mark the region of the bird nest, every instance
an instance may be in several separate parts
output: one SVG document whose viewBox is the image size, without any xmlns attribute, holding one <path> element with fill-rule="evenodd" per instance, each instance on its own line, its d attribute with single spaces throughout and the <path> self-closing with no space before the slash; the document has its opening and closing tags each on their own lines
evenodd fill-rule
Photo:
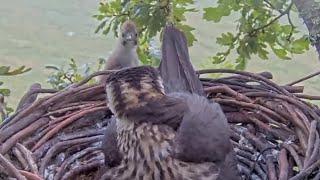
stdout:
<svg viewBox="0 0 320 180">
<path fill-rule="evenodd" d="M 231 126 L 231 138 L 238 160 L 238 167 L 243 179 L 301 179 L 308 178 L 320 179 L 320 154 L 319 150 L 320 142 L 318 123 L 319 119 L 319 107 L 303 100 L 307 98 L 312 99 L 318 97 L 312 97 L 301 94 L 303 90 L 303 86 L 280 86 L 271 81 L 273 75 L 269 73 L 257 74 L 241 71 L 217 69 L 199 70 L 197 74 L 222 73 L 228 73 L 233 75 L 217 79 L 209 78 L 200 78 L 208 98 L 220 104 Z M 104 156 L 100 149 L 101 140 L 112 114 L 106 104 L 104 85 L 87 85 L 88 79 L 107 72 L 99 72 L 92 75 L 82 82 L 71 86 L 64 90 L 58 92 L 44 89 L 31 89 L 25 97 L 22 108 L 1 125 L 0 134 L 0 178 L 7 179 L 11 178 L 36 180 L 45 179 L 61 180 L 72 179 L 93 179 L 98 169 L 104 165 Z M 31 104 L 27 104 L 28 98 L 40 93 L 52 93 L 37 100 Z"/>
</svg>

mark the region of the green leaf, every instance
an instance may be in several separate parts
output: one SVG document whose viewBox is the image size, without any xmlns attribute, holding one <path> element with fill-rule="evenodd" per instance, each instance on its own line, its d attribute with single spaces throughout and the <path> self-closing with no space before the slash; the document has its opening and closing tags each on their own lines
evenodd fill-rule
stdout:
<svg viewBox="0 0 320 180">
<path fill-rule="evenodd" d="M 10 107 L 6 106 L 5 109 L 8 115 L 9 114 L 14 112 L 14 109 Z"/>
<path fill-rule="evenodd" d="M 17 69 L 13 70 L 7 73 L 9 74 L 6 75 L 16 75 L 21 74 L 27 72 L 31 70 L 31 68 L 27 68 L 24 66 L 22 66 Z"/>
<path fill-rule="evenodd" d="M 60 70 L 60 68 L 56 66 L 52 65 L 48 65 L 44 67 L 47 69 L 50 69 L 58 71 Z"/>
<path fill-rule="evenodd" d="M 280 57 L 278 58 L 285 60 L 290 60 L 291 58 L 287 56 L 287 51 L 284 49 L 279 48 L 281 49 L 279 49 L 272 47 L 273 52 L 278 56 L 276 57 Z"/>
<path fill-rule="evenodd" d="M 268 53 L 269 55 L 268 51 L 267 51 L 264 49 L 260 47 L 258 48 L 258 52 L 257 52 L 259 57 L 264 60 L 267 60 L 268 58 Z"/>
<path fill-rule="evenodd" d="M 204 8 L 205 14 L 204 12 L 203 19 L 204 19 L 208 21 L 210 21 L 219 22 L 223 16 L 229 16 L 231 12 L 230 9 L 223 6 L 217 6 L 219 7 L 214 7 Z"/>
<path fill-rule="evenodd" d="M 104 28 L 107 22 L 107 20 L 105 20 L 101 23 L 100 23 L 94 32 L 94 33 L 98 33 L 100 30 Z M 110 30 L 110 25 L 109 28 Z"/>
<path fill-rule="evenodd" d="M 240 70 L 244 70 L 246 66 L 246 64 L 247 62 L 245 57 L 241 56 L 239 56 L 236 60 L 237 65 L 236 65 L 235 69 Z"/>
<path fill-rule="evenodd" d="M 175 0 L 174 3 L 181 4 L 182 5 L 193 4 L 194 2 L 194 0 Z"/>
<path fill-rule="evenodd" d="M 217 56 L 212 57 L 212 61 L 213 59 L 212 63 L 215 64 L 219 64 L 225 61 L 225 56 L 221 56 L 217 55 Z"/>
<path fill-rule="evenodd" d="M 110 7 L 108 3 L 105 4 L 101 3 L 100 2 L 99 11 L 100 13 L 104 13 L 105 14 L 109 12 L 110 11 Z"/>
<path fill-rule="evenodd" d="M 12 70 L 11 71 L 9 66 L 0 66 L 0 75 L 7 76 L 11 76 L 21 74 L 27 72 L 31 70 L 31 68 L 27 68 L 24 66 L 22 66 L 16 69 Z"/>
<path fill-rule="evenodd" d="M 4 96 L 9 96 L 11 92 L 9 89 L 0 89 L 0 94 L 2 94 Z"/>
<path fill-rule="evenodd" d="M 235 38 L 232 33 L 228 32 L 229 33 L 224 33 L 220 36 L 222 37 L 218 37 L 216 42 L 219 44 L 226 46 L 230 46 L 233 45 L 234 41 L 234 37 Z"/>
<path fill-rule="evenodd" d="M 74 70 L 76 72 L 78 68 L 76 63 L 74 59 L 72 58 L 71 57 L 69 65 L 73 71 Z"/>
<path fill-rule="evenodd" d="M 255 37 L 249 37 L 247 40 L 247 45 L 248 43 L 247 48 L 248 46 L 248 51 L 250 51 L 250 53 L 256 54 L 258 50 L 259 45 L 258 42 L 257 38 Z"/>
<path fill-rule="evenodd" d="M 290 25 L 283 25 L 282 27 L 281 25 L 282 32 L 286 34 L 290 34 L 292 30 L 292 26 Z"/>
<path fill-rule="evenodd" d="M 287 1 L 279 0 L 271 0 L 270 3 L 274 5 L 273 6 L 278 10 L 280 10 L 284 7 L 283 6 L 286 2 Z"/>
<path fill-rule="evenodd" d="M 0 75 L 6 75 L 10 69 L 10 67 L 8 66 L 0 66 Z"/>
<path fill-rule="evenodd" d="M 292 53 L 301 54 L 305 52 L 305 51 L 310 49 L 309 48 L 310 43 L 306 38 L 302 37 L 302 38 L 296 40 L 292 42 L 290 50 Z"/>
<path fill-rule="evenodd" d="M 246 43 L 245 41 L 241 41 L 237 49 L 237 53 L 242 57 L 245 58 L 250 59 L 250 52 L 248 48 L 246 47 L 245 43 Z"/>
</svg>

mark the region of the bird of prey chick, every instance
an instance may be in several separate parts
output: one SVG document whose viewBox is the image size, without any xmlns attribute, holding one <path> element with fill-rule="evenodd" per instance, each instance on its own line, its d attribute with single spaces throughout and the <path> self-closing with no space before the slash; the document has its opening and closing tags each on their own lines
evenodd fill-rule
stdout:
<svg viewBox="0 0 320 180">
<path fill-rule="evenodd" d="M 108 75 L 106 88 L 109 106 L 115 117 L 109 125 L 104 137 L 102 149 L 105 155 L 105 162 L 108 167 L 100 179 L 117 180 L 129 179 L 134 180 L 214 180 L 219 179 L 230 180 L 237 179 L 235 167 L 225 165 L 226 155 L 232 151 L 232 147 L 229 137 L 229 128 L 225 117 L 219 105 L 208 101 L 205 97 L 193 94 L 179 93 L 165 94 L 164 90 L 163 83 L 157 70 L 148 66 L 141 66 L 121 70 Z"/>
<path fill-rule="evenodd" d="M 138 56 L 136 50 L 137 50 L 138 38 L 138 33 L 137 28 L 134 22 L 127 20 L 122 24 L 118 41 L 111 55 L 108 59 L 105 66 L 104 70 L 116 70 L 129 67 L 134 67 L 139 65 L 139 61 Z M 105 82 L 106 78 L 106 76 L 101 76 L 100 78 L 100 82 Z"/>
</svg>

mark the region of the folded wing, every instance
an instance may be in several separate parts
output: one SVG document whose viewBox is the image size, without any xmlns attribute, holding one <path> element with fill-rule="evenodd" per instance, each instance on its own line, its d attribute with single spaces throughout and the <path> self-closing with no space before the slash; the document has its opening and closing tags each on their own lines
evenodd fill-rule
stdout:
<svg viewBox="0 0 320 180">
<path fill-rule="evenodd" d="M 166 93 L 177 92 L 185 92 L 194 93 L 202 95 L 204 94 L 203 88 L 201 83 L 190 61 L 186 38 L 184 34 L 173 26 L 166 26 L 163 33 L 162 52 L 162 59 L 159 68 L 160 73 L 164 83 Z"/>
</svg>

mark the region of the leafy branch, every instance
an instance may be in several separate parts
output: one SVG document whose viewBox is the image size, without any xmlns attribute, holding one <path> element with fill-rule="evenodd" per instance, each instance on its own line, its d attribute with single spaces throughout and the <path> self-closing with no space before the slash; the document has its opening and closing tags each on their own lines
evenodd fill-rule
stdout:
<svg viewBox="0 0 320 180">
<path fill-rule="evenodd" d="M 113 0 L 105 2 L 101 2 L 99 5 L 99 14 L 93 16 L 99 21 L 101 21 L 95 32 L 97 33 L 102 32 L 102 34 L 107 35 L 112 31 L 117 38 L 120 25 L 126 20 L 130 19 L 136 22 L 139 32 L 139 41 L 138 54 L 141 61 L 144 64 L 156 65 L 159 61 L 159 57 L 153 51 L 154 47 L 149 47 L 152 45 L 152 41 L 160 35 L 163 27 L 165 26 L 167 22 L 171 22 L 184 31 L 187 37 L 189 45 L 192 46 L 196 39 L 193 33 L 194 28 L 184 23 L 186 20 L 185 14 L 189 12 L 195 12 L 196 9 L 188 7 L 195 2 L 192 0 L 181 0 L 177 1 L 171 0 L 148 0 L 144 1 L 134 0 L 130 1 Z"/>
<path fill-rule="evenodd" d="M 97 64 L 96 69 L 92 69 L 92 66 L 89 64 L 85 64 L 81 66 L 79 66 L 75 60 L 71 58 L 69 63 L 67 67 L 62 66 L 60 67 L 52 65 L 47 65 L 45 69 L 52 70 L 52 71 L 49 76 L 47 82 L 51 85 L 53 89 L 60 90 L 65 88 L 74 83 L 80 82 L 90 74 L 96 71 L 102 70 L 103 65 L 105 62 L 105 60 L 101 58 L 97 60 Z M 91 80 L 90 83 L 94 83 L 94 80 Z"/>
<path fill-rule="evenodd" d="M 309 48 L 310 42 L 305 36 L 300 36 L 291 18 L 291 14 L 293 10 L 293 2 L 280 0 L 257 0 L 253 1 L 239 0 L 218 0 L 218 5 L 215 7 L 208 7 L 204 8 L 203 19 L 207 21 L 220 22 L 223 17 L 229 16 L 233 13 L 236 14 L 237 22 L 237 27 L 235 32 L 222 33 L 220 37 L 218 37 L 216 42 L 221 45 L 226 47 L 225 51 L 219 52 L 214 56 L 209 59 L 215 64 L 223 64 L 228 61 L 233 64 L 232 68 L 243 69 L 246 67 L 247 61 L 255 55 L 264 60 L 269 58 L 270 51 L 279 58 L 285 60 L 291 59 L 290 55 L 303 53 Z M 121 23 L 127 19 L 133 19 L 137 24 L 140 31 L 140 41 L 138 51 L 139 56 L 143 64 L 157 64 L 158 58 L 152 55 L 152 50 L 155 48 L 150 48 L 153 40 L 161 34 L 162 27 L 168 22 L 172 22 L 186 34 L 188 40 L 189 46 L 192 46 L 197 40 L 193 32 L 195 28 L 186 24 L 186 13 L 191 12 L 197 12 L 198 10 L 194 8 L 189 8 L 196 3 L 192 0 L 148 0 L 144 1 L 134 0 L 130 1 L 113 0 L 99 4 L 99 14 L 93 16 L 102 23 L 97 27 L 96 32 L 101 32 L 106 35 L 112 30 L 116 37 Z M 229 57 L 234 54 L 238 55 L 235 59 Z M 279 21 L 286 16 L 285 22 Z"/>
<path fill-rule="evenodd" d="M 277 21 L 282 17 L 285 15 L 287 15 L 290 20 L 290 16 L 289 13 L 292 7 L 293 3 L 294 2 L 291 2 L 287 9 L 284 11 L 279 10 L 280 14 L 276 17 L 273 19 L 268 23 L 258 28 L 254 29 L 248 33 L 251 35 L 266 28 L 270 26 Z M 292 21 L 290 24 L 292 25 Z M 266 2 L 265 0 L 264 2 Z"/>
<path fill-rule="evenodd" d="M 220 0 L 217 7 L 209 7 L 204 9 L 205 11 L 203 18 L 208 21 L 220 22 L 223 16 L 228 16 L 233 12 L 238 12 L 240 15 L 235 35 L 231 32 L 222 34 L 222 36 L 217 39 L 217 43 L 223 46 L 227 46 L 227 50 L 224 52 L 219 52 L 211 58 L 214 64 L 221 63 L 227 60 L 233 49 L 238 56 L 235 60 L 234 67 L 238 69 L 245 69 L 248 60 L 251 59 L 252 55 L 257 55 L 262 59 L 268 59 L 269 50 L 271 49 L 276 56 L 281 59 L 288 60 L 292 58 L 287 55 L 292 54 L 300 54 L 308 50 L 310 44 L 307 38 L 303 37 L 297 37 L 299 32 L 295 30 L 295 26 L 292 21 L 290 16 L 292 11 L 293 5 L 293 1 L 285 1 L 275 0 L 271 1 L 265 0 L 254 1 L 234 0 L 228 0 L 224 1 Z M 279 20 L 286 15 L 288 23 L 280 23 Z M 233 42 L 229 40 L 233 38 Z"/>
</svg>

